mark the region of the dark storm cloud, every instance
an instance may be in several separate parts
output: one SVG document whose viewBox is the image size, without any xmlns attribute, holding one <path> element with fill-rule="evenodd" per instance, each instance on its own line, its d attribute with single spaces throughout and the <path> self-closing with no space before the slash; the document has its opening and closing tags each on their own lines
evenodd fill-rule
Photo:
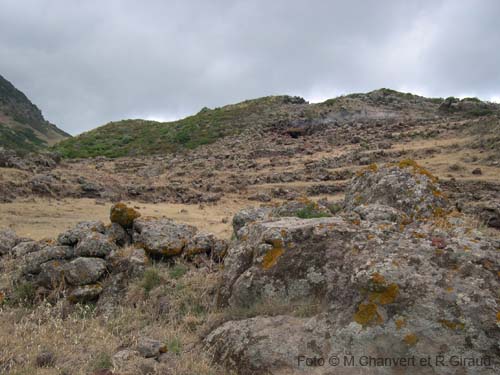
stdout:
<svg viewBox="0 0 500 375">
<path fill-rule="evenodd" d="M 22 90 L 41 108 L 48 119 L 74 134 L 87 130 L 112 120 L 134 117 L 170 119 L 195 112 L 204 106 L 217 106 L 258 96 L 286 93 L 304 96 L 313 101 L 345 93 L 388 87 L 435 96 L 476 95 L 486 99 L 499 96 L 500 28 L 497 21 L 500 14 L 500 1 L 471 1 L 448 0 L 438 1 L 301 1 L 287 0 L 232 1 L 34 0 L 0 0 L 0 73 Z"/>
</svg>

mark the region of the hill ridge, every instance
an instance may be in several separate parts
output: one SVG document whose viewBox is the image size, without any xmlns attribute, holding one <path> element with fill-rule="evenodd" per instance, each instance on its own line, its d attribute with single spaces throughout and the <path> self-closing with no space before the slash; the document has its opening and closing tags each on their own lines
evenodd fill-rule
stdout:
<svg viewBox="0 0 500 375">
<path fill-rule="evenodd" d="M 45 120 L 41 111 L 36 105 L 32 103 L 26 95 L 0 74 L 0 146 L 5 148 L 23 152 L 40 150 L 70 136 L 55 125 Z"/>
</svg>

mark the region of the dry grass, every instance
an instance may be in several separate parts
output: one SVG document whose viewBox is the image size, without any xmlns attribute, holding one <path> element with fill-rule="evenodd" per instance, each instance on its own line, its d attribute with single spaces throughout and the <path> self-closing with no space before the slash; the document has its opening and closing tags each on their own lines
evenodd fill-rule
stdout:
<svg viewBox="0 0 500 375">
<path fill-rule="evenodd" d="M 112 355 L 123 348 L 134 348 L 139 337 L 144 336 L 159 340 L 165 343 L 169 349 L 170 357 L 168 363 L 157 363 L 154 374 L 190 375 L 194 374 L 205 375 L 226 374 L 223 370 L 216 365 L 212 364 L 210 358 L 206 357 L 199 344 L 199 330 L 202 324 L 212 312 L 213 291 L 217 276 L 204 270 L 189 269 L 185 274 L 172 273 L 172 268 L 165 264 L 156 264 L 148 270 L 149 274 L 155 273 L 159 281 L 150 285 L 147 293 L 144 287 L 145 280 L 148 276 L 133 280 L 121 306 L 109 317 L 97 316 L 92 305 L 77 305 L 73 312 L 67 313 L 67 306 L 61 301 L 54 305 L 45 303 L 33 308 L 2 305 L 0 312 L 0 374 L 88 374 L 100 367 L 109 367 L 121 374 L 139 374 L 144 372 L 145 363 L 151 365 L 151 361 L 139 357 L 113 368 Z M 48 368 L 39 368 L 36 364 L 36 356 L 43 351 L 51 351 L 55 356 L 54 366 Z"/>
<path fill-rule="evenodd" d="M 99 220 L 108 223 L 111 203 L 97 204 L 95 200 L 86 198 L 76 199 L 64 199 L 60 200 L 41 198 L 19 199 L 11 203 L 0 203 L 0 228 L 8 227 L 16 231 L 18 235 L 36 239 L 55 237 L 60 233 L 74 226 L 79 222 Z M 245 200 L 233 200 L 228 198 L 216 205 L 207 205 L 202 208 L 195 205 L 160 203 L 156 204 L 127 201 L 129 206 L 138 208 L 142 215 L 156 217 L 166 216 L 179 222 L 194 225 L 199 229 L 214 233 L 221 238 L 230 238 L 232 231 L 230 220 L 234 214 L 249 203 Z M 223 218 L 228 219 L 226 223 L 221 222 Z"/>
</svg>

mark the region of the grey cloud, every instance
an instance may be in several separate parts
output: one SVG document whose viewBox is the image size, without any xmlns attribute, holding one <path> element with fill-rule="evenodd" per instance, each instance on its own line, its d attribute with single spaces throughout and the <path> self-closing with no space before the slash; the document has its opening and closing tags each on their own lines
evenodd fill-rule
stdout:
<svg viewBox="0 0 500 375">
<path fill-rule="evenodd" d="M 301 1 L 289 0 L 217 1 L 51 0 L 0 0 L 0 73 L 22 90 L 41 108 L 48 119 L 74 135 L 110 121 L 133 117 L 175 118 L 195 112 L 204 106 L 218 106 L 254 97 L 286 93 L 316 98 L 385 87 L 421 92 L 433 96 L 446 96 L 454 94 L 473 94 L 487 99 L 500 94 L 498 70 L 500 55 L 496 47 L 500 38 L 500 30 L 496 22 L 500 13 L 500 4 L 494 0 L 477 2 L 460 0 L 405 2 L 396 0 L 376 1 Z"/>
</svg>

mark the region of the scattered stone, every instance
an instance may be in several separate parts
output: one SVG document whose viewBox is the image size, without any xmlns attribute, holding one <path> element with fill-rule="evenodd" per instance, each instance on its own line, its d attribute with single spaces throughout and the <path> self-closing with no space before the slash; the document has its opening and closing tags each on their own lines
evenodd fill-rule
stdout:
<svg viewBox="0 0 500 375">
<path fill-rule="evenodd" d="M 97 284 L 92 284 L 90 285 L 85 285 L 77 287 L 71 291 L 68 297 L 68 300 L 73 303 L 84 303 L 96 300 L 101 293 L 103 289 L 101 285 Z"/>
<path fill-rule="evenodd" d="M 106 227 L 105 233 L 108 238 L 119 246 L 122 247 L 129 245 L 132 241 L 131 237 L 124 228 L 120 225 L 116 223 L 112 223 L 110 226 Z"/>
<path fill-rule="evenodd" d="M 476 168 L 472 170 L 472 174 L 477 175 L 482 175 L 482 171 L 481 168 Z"/>
<path fill-rule="evenodd" d="M 83 257 L 105 257 L 115 250 L 117 250 L 117 246 L 105 235 L 98 232 L 94 232 L 86 235 L 80 239 L 75 249 L 75 255 Z"/>
<path fill-rule="evenodd" d="M 106 271 L 106 261 L 99 258 L 88 258 L 79 257 L 67 264 L 64 270 L 64 274 L 67 281 L 70 285 L 78 286 L 97 282 Z"/>
<path fill-rule="evenodd" d="M 53 352 L 49 351 L 43 351 L 37 354 L 35 361 L 36 365 L 36 366 L 40 368 L 45 368 L 52 367 L 54 366 L 56 362 L 56 358 Z"/>
<path fill-rule="evenodd" d="M 441 216 L 446 210 L 448 205 L 445 196 L 437 184 L 437 179 L 425 169 L 412 160 L 403 160 L 397 164 L 379 168 L 377 165 L 373 164 L 359 172 L 358 176 L 354 178 L 345 195 L 345 205 L 347 210 L 352 210 L 361 205 L 372 204 L 379 204 L 389 206 L 401 211 L 410 219 L 424 217 L 432 217 Z"/>
<path fill-rule="evenodd" d="M 147 358 L 158 357 L 162 353 L 167 351 L 166 345 L 159 341 L 151 338 L 145 337 L 140 337 L 137 344 L 136 349 L 143 357 Z"/>
<path fill-rule="evenodd" d="M 41 247 L 39 243 L 35 241 L 23 241 L 16 245 L 12 250 L 12 252 L 13 256 L 17 257 L 21 257 L 27 254 L 39 251 Z"/>
<path fill-rule="evenodd" d="M 21 240 L 16 234 L 15 232 L 9 229 L 0 229 L 0 256 L 4 255 L 11 252 L 11 251 Z"/>
<path fill-rule="evenodd" d="M 124 366 L 127 362 L 132 360 L 138 357 L 140 354 L 139 352 L 134 350 L 129 349 L 125 349 L 120 351 L 119 351 L 113 355 L 112 360 L 114 368 L 115 367 L 120 367 Z"/>
<path fill-rule="evenodd" d="M 197 230 L 195 227 L 184 224 L 179 224 L 170 219 L 165 218 L 157 219 L 143 219 L 139 218 L 134 221 L 133 243 L 143 248 L 151 255 L 160 256 L 173 256 L 180 255 L 191 238 L 196 234 Z"/>
<path fill-rule="evenodd" d="M 21 258 L 22 272 L 24 275 L 31 274 L 36 274 L 40 273 L 41 269 L 41 265 L 46 262 L 53 260 L 59 260 L 71 258 L 73 254 L 73 249 L 68 246 L 50 246 L 50 245 L 36 252 L 29 253 Z"/>
<path fill-rule="evenodd" d="M 78 223 L 75 227 L 63 233 L 58 236 L 58 240 L 59 244 L 73 246 L 77 244 L 80 240 L 92 233 L 105 233 L 105 228 L 104 224 L 100 221 L 90 221 L 86 222 L 82 222 Z"/>
</svg>

